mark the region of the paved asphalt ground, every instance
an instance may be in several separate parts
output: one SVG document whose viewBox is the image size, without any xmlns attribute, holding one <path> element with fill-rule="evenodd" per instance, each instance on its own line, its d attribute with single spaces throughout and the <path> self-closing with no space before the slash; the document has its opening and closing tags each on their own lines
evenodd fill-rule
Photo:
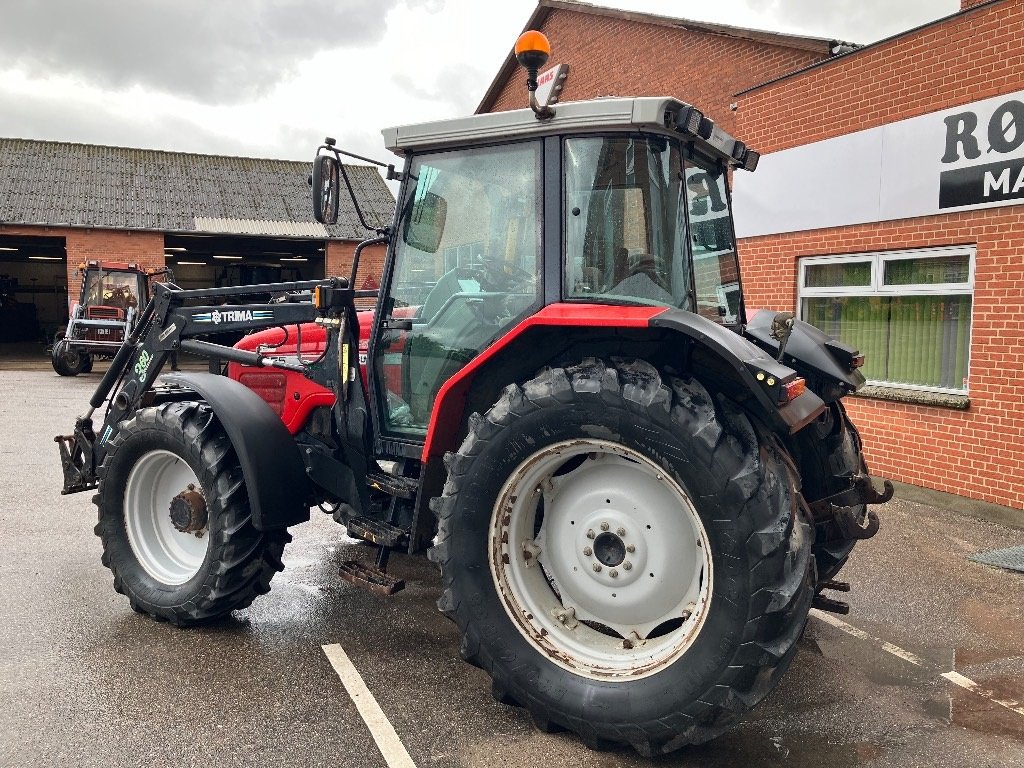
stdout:
<svg viewBox="0 0 1024 768">
<path fill-rule="evenodd" d="M 965 559 L 973 552 L 1024 544 L 1024 532 L 898 499 L 883 507 L 880 535 L 859 546 L 843 576 L 853 583 L 851 614 L 838 626 L 814 611 L 798 655 L 783 683 L 743 724 L 708 744 L 648 762 L 628 750 L 590 753 L 573 736 L 537 733 L 523 712 L 493 702 L 485 675 L 459 660 L 456 629 L 435 610 L 439 574 L 424 560 L 395 556 L 391 570 L 406 580 L 407 590 L 387 599 L 373 596 L 338 579 L 338 561 L 371 554 L 325 515 L 297 529 L 271 593 L 217 625 L 185 631 L 133 614 L 101 564 L 91 493 L 60 497 L 61 476 L 54 435 L 68 432 L 99 376 L 59 379 L 44 363 L 32 366 L 0 366 L 0 766 L 386 766 L 384 757 L 321 646 L 341 644 L 417 766 L 700 766 L 1024 766 L 1024 575 L 985 567 Z M 940 675 L 954 671 L 979 685 L 977 693 L 955 684 Z"/>
</svg>

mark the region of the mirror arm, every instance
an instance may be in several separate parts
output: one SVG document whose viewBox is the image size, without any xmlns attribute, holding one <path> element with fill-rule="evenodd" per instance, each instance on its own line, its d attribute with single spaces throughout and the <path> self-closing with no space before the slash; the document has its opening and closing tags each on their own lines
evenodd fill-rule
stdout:
<svg viewBox="0 0 1024 768">
<path fill-rule="evenodd" d="M 353 205 L 362 226 L 366 229 L 382 235 L 385 234 L 386 230 L 372 226 L 367 223 L 359 205 L 353 188 L 346 171 L 345 166 L 339 159 L 338 164 L 341 175 L 344 180 Z"/>
</svg>

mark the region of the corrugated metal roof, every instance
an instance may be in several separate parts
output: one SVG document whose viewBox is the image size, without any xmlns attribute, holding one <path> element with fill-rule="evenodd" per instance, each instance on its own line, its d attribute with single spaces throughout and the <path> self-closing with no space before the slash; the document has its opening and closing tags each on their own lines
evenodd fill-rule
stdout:
<svg viewBox="0 0 1024 768">
<path fill-rule="evenodd" d="M 327 227 L 315 221 L 307 222 L 274 221 L 247 219 L 195 217 L 195 231 L 214 233 L 223 233 L 280 236 L 285 237 L 305 237 L 321 239 L 329 238 Z"/>
<path fill-rule="evenodd" d="M 325 227 L 313 221 L 309 179 L 310 163 L 302 162 L 195 154 L 69 143 L 0 138 L 0 223 L 185 232 L 195 231 L 325 238 Z M 370 166 L 346 165 L 358 202 L 370 226 L 384 227 L 393 217 L 395 200 L 377 170 Z M 338 224 L 326 228 L 331 239 L 362 239 L 368 232 L 361 226 L 347 194 L 341 194 Z M 240 231 L 238 222 L 252 224 L 253 231 Z M 224 222 L 225 229 L 216 229 L 217 222 Z"/>
</svg>

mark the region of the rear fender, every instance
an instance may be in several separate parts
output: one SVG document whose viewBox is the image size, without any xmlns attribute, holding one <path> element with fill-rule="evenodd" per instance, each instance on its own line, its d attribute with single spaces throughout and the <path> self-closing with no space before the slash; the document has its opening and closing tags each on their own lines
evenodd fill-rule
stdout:
<svg viewBox="0 0 1024 768">
<path fill-rule="evenodd" d="M 280 419 L 265 401 L 245 386 L 231 379 L 213 373 L 167 373 L 160 378 L 162 383 L 181 386 L 197 394 L 210 405 L 229 437 L 239 459 L 248 492 L 254 527 L 259 530 L 280 529 L 309 520 L 310 487 L 297 444 Z"/>
<path fill-rule="evenodd" d="M 529 378 L 542 366 L 584 356 L 643 356 L 667 367 L 690 371 L 699 378 L 716 377 L 741 397 L 744 406 L 776 431 L 793 435 L 824 411 L 825 404 L 809 389 L 784 406 L 779 404 L 767 382 L 770 378 L 779 383 L 796 372 L 780 364 L 741 335 L 693 313 L 675 309 L 576 304 L 555 304 L 542 308 L 492 344 L 444 384 L 436 397 L 422 457 L 428 479 L 440 466 L 443 453 L 456 449 L 470 411 L 484 409 L 496 400 L 502 386 Z M 709 364 L 698 368 L 691 358 L 699 350 L 701 362 Z M 757 372 L 769 374 L 758 381 Z"/>
</svg>

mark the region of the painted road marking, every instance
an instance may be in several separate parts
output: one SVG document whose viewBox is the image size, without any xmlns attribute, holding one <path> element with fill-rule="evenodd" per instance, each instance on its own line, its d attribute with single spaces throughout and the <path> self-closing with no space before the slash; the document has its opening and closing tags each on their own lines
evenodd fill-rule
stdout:
<svg viewBox="0 0 1024 768">
<path fill-rule="evenodd" d="M 814 610 L 814 616 L 823 622 L 859 639 L 874 643 L 890 654 L 910 663 L 923 668 L 938 671 L 937 667 L 928 663 L 919 656 L 861 630 L 839 619 L 832 614 Z M 955 671 L 940 672 L 941 677 L 952 683 L 1011 711 L 1024 716 L 1024 708 L 1019 701 L 998 699 L 991 692 L 984 689 L 979 684 Z"/>
<path fill-rule="evenodd" d="M 392 768 L 416 768 L 395 730 L 342 647 L 338 644 L 322 645 L 324 652 L 333 667 L 369 729 L 388 766 Z"/>
</svg>

